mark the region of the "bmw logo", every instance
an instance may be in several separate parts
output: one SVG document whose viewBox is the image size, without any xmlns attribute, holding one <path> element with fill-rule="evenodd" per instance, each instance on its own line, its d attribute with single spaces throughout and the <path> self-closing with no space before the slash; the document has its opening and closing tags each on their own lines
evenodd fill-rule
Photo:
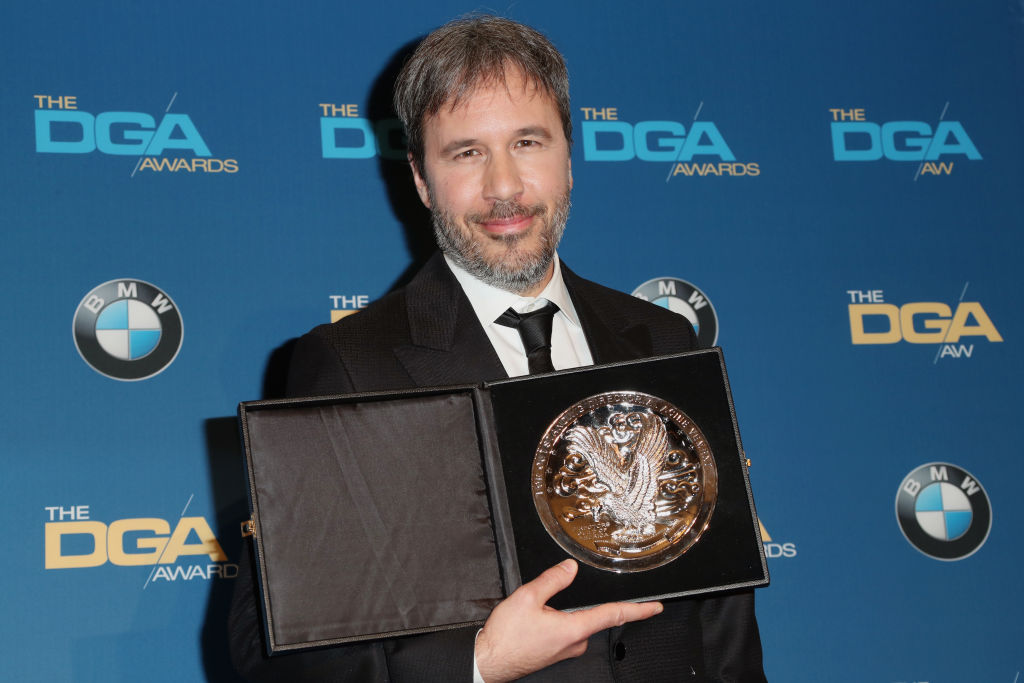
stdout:
<svg viewBox="0 0 1024 683">
<path fill-rule="evenodd" d="M 76 309 L 73 325 L 73 336 L 78 353 L 94 370 L 110 378 L 127 381 L 142 380 L 158 374 L 174 360 L 181 346 L 183 335 L 182 319 L 176 306 L 167 294 L 153 285 L 140 280 L 123 279 L 110 281 L 97 286 L 84 297 Z"/>
<path fill-rule="evenodd" d="M 950 561 L 966 558 L 978 550 L 987 539 L 991 526 L 991 507 L 987 494 L 979 482 L 965 470 L 948 463 L 930 463 L 919 467 L 906 476 L 900 486 L 896 500 L 896 514 L 899 525 L 905 537 L 919 551 L 935 559 Z"/>
<path fill-rule="evenodd" d="M 707 296 L 696 286 L 684 280 L 673 278 L 655 278 L 640 285 L 633 291 L 633 295 L 682 315 L 688 319 L 697 333 L 698 343 L 701 348 L 707 348 L 715 345 L 718 334 L 718 320 L 715 310 Z"/>
</svg>

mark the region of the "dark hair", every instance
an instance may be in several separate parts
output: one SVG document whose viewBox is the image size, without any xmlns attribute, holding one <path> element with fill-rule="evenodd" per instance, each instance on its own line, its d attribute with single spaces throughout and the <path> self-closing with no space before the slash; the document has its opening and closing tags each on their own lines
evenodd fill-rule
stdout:
<svg viewBox="0 0 1024 683">
<path fill-rule="evenodd" d="M 572 125 L 570 115 L 568 75 L 563 56 L 544 35 L 532 28 L 500 17 L 485 15 L 454 20 L 430 33 L 418 46 L 401 70 L 395 85 L 394 106 L 405 127 L 409 150 L 418 171 L 424 172 L 423 126 L 427 118 L 438 113 L 443 105 L 450 102 L 453 108 L 481 84 L 504 83 L 508 67 L 520 70 L 528 82 L 549 95 L 555 102 L 561 118 L 566 139 L 571 146 Z"/>
</svg>

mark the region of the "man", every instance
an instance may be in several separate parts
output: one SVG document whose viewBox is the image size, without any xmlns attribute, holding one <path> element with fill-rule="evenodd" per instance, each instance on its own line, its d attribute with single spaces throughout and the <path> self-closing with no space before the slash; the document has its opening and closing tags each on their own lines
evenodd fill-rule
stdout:
<svg viewBox="0 0 1024 683">
<path fill-rule="evenodd" d="M 579 278 L 561 264 L 555 251 L 569 212 L 571 127 L 567 75 L 562 57 L 546 38 L 529 27 L 493 17 L 478 17 L 450 23 L 425 38 L 399 75 L 394 104 L 407 129 L 410 163 L 419 198 L 430 209 L 440 250 L 408 284 L 356 315 L 315 329 L 297 342 L 289 378 L 289 394 L 299 396 L 478 382 L 540 370 L 619 361 L 691 349 L 695 344 L 694 332 L 683 317 Z M 547 608 L 545 602 L 573 581 L 577 565 L 569 559 L 522 586 L 495 608 L 482 628 L 406 637 L 266 660 L 261 655 L 251 580 L 240 574 L 232 625 L 233 654 L 251 672 L 282 680 L 302 675 L 313 680 L 483 680 L 490 683 L 523 678 L 554 681 L 763 680 L 759 639 L 750 592 L 713 599 L 636 604 L 616 603 L 568 614 Z M 522 318 L 543 308 L 550 341 L 528 350 L 522 331 L 497 321 L 509 307 Z"/>
</svg>

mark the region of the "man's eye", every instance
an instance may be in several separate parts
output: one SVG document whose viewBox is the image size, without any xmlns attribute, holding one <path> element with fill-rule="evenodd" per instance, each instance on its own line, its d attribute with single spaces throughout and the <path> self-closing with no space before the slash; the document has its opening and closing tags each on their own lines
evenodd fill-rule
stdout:
<svg viewBox="0 0 1024 683">
<path fill-rule="evenodd" d="M 528 140 L 521 140 L 516 143 L 516 147 L 524 148 L 535 147 L 540 144 L 535 140 L 531 140 L 527 139 Z"/>
<path fill-rule="evenodd" d="M 479 155 L 478 150 L 472 149 L 468 149 L 470 150 L 465 150 L 456 154 L 455 158 L 458 159 L 463 158 L 467 158 Z"/>
</svg>

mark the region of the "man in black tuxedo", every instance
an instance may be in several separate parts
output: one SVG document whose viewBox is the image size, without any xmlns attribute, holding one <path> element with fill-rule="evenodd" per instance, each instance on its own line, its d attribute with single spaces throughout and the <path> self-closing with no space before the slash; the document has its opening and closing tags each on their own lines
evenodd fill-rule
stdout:
<svg viewBox="0 0 1024 683">
<path fill-rule="evenodd" d="M 571 132 L 567 74 L 562 57 L 546 38 L 529 27 L 493 17 L 477 17 L 449 23 L 426 38 L 403 68 L 396 86 L 395 106 L 407 129 L 410 162 L 419 196 L 431 212 L 440 249 L 405 288 L 392 292 L 357 315 L 314 329 L 296 344 L 289 376 L 288 394 L 302 396 L 472 383 L 532 372 L 633 359 L 695 348 L 695 335 L 685 318 L 581 278 L 561 264 L 555 251 L 568 216 L 572 179 L 570 158 Z M 253 583 L 247 561 L 240 572 L 232 614 L 231 638 L 235 660 L 249 675 L 284 680 L 425 681 L 483 680 L 491 683 L 522 678 L 550 681 L 760 681 L 764 679 L 752 593 L 642 604 L 614 603 L 569 614 L 546 608 L 546 601 L 573 581 L 577 565 L 570 559 L 545 571 L 498 604 L 483 627 L 392 639 L 266 660 L 262 653 Z M 526 332 L 538 319 L 544 334 Z"/>
</svg>

